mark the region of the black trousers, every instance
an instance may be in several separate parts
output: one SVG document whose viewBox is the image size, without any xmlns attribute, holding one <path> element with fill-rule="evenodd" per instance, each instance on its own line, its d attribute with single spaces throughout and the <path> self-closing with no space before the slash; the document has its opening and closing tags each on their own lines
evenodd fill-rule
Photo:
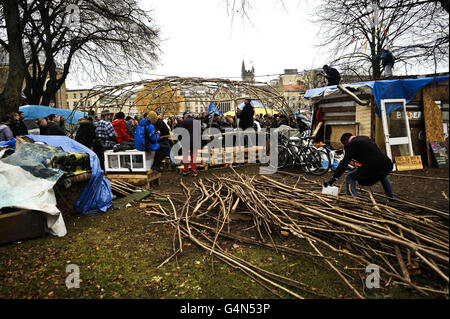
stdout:
<svg viewBox="0 0 450 319">
<path fill-rule="evenodd" d="M 155 169 L 159 169 L 161 167 L 162 161 L 163 161 L 165 157 L 170 155 L 170 146 L 166 143 L 164 143 L 158 142 L 159 146 L 160 146 L 158 150 L 157 150 L 155 154 L 155 158 L 153 166 Z"/>
</svg>

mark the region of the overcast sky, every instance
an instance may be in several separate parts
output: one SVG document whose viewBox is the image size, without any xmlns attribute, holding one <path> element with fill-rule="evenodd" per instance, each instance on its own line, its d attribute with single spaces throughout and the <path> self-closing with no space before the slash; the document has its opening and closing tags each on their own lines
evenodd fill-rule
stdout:
<svg viewBox="0 0 450 319">
<path fill-rule="evenodd" d="M 156 73 L 167 75 L 212 77 L 240 77 L 243 58 L 249 70 L 254 65 L 257 75 L 262 75 L 282 73 L 285 68 L 309 68 L 316 62 L 320 64 L 324 61 L 315 61 L 317 50 L 313 45 L 316 32 L 309 20 L 307 12 L 310 8 L 302 1 L 301 7 L 298 0 L 284 0 L 285 8 L 280 0 L 253 1 L 255 6 L 249 11 L 250 19 L 243 20 L 237 11 L 233 18 L 227 11 L 225 0 L 194 0 L 190 1 L 170 0 L 153 0 L 147 2 L 143 1 L 144 7 L 149 9 L 153 8 L 156 18 L 161 28 L 161 36 L 165 40 L 162 45 L 163 54 L 161 58 L 162 66 L 157 68 Z"/>
<path fill-rule="evenodd" d="M 153 11 L 152 15 L 161 31 L 160 35 L 162 40 L 160 62 L 153 70 L 143 70 L 146 74 L 136 74 L 134 79 L 144 79 L 168 76 L 193 77 L 220 77 L 240 80 L 242 61 L 244 59 L 247 70 L 254 66 L 257 80 L 265 82 L 277 76 L 266 77 L 265 75 L 280 74 L 287 68 L 308 69 L 321 66 L 326 62 L 319 56 L 322 50 L 314 47 L 317 30 L 310 22 L 311 18 L 308 13 L 314 5 L 296 0 L 284 0 L 284 8 L 280 0 L 272 0 L 256 1 L 250 12 L 250 19 L 242 19 L 238 11 L 234 17 L 228 14 L 225 0 L 152 0 L 142 2 L 142 7 Z M 67 85 L 69 88 L 86 87 L 86 82 L 81 83 L 69 77 Z"/>
<path fill-rule="evenodd" d="M 328 63 L 325 49 L 316 48 L 318 28 L 312 22 L 312 11 L 317 1 L 295 0 L 252 0 L 253 6 L 249 12 L 249 19 L 243 19 L 238 11 L 233 17 L 228 13 L 225 0 L 141 0 L 142 7 L 153 11 L 152 15 L 161 31 L 160 35 L 162 40 L 160 62 L 153 70 L 140 70 L 149 74 L 135 74 L 132 80 L 154 79 L 169 76 L 192 77 L 218 77 L 239 80 L 241 75 L 241 67 L 243 58 L 247 69 L 255 68 L 256 80 L 266 82 L 277 77 L 268 75 L 281 74 L 286 69 L 293 68 L 301 71 L 320 67 Z M 67 88 L 74 89 L 89 86 L 85 81 L 81 82 L 69 76 L 67 83 Z M 432 70 L 408 70 L 409 74 L 416 74 L 425 72 L 432 73 Z M 399 72 L 405 73 L 404 69 Z"/>
</svg>

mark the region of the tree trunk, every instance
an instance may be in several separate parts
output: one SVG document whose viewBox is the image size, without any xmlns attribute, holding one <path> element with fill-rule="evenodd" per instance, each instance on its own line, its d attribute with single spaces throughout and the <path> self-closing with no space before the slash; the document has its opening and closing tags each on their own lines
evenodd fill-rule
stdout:
<svg viewBox="0 0 450 319">
<path fill-rule="evenodd" d="M 8 39 L 9 67 L 8 77 L 3 91 L 0 96 L 0 117 L 11 112 L 17 111 L 22 101 L 21 92 L 24 80 L 26 64 L 23 50 L 22 37 L 19 8 L 16 0 L 2 0 Z"/>
</svg>

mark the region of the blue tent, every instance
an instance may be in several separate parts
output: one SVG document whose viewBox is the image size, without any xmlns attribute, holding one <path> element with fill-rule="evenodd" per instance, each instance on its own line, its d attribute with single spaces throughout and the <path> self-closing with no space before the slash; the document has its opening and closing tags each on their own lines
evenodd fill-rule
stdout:
<svg viewBox="0 0 450 319">
<path fill-rule="evenodd" d="M 416 95 L 418 91 L 434 82 L 437 83 L 447 81 L 449 80 L 449 75 L 445 76 L 431 77 L 426 78 L 410 79 L 388 80 L 372 81 L 348 84 L 342 85 L 345 87 L 355 87 L 366 86 L 371 88 L 374 99 L 378 108 L 377 116 L 381 116 L 381 99 L 405 99 L 407 104 Z M 327 93 L 338 90 L 337 85 L 312 89 L 307 91 L 305 95 L 306 99 L 322 97 Z M 399 108 L 401 104 L 395 103 L 390 104 L 386 104 L 386 113 L 389 114 Z"/>
<path fill-rule="evenodd" d="M 24 112 L 25 120 L 36 120 L 40 118 L 46 117 L 51 114 L 55 114 L 59 116 L 65 116 L 67 123 L 76 124 L 79 118 L 85 117 L 88 113 L 75 110 L 54 108 L 46 106 L 36 105 L 27 105 L 19 107 L 19 111 Z"/>
</svg>

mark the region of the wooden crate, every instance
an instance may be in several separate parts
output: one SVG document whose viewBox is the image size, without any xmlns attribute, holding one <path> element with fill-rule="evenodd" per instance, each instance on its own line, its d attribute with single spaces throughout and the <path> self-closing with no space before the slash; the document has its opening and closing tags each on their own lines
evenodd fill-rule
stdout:
<svg viewBox="0 0 450 319">
<path fill-rule="evenodd" d="M 19 210 L 10 213 L 0 214 L 0 244 L 5 244 L 26 239 L 39 238 L 45 236 L 46 222 L 46 217 L 43 212 L 27 210 Z"/>
<path fill-rule="evenodd" d="M 109 179 L 116 180 L 122 180 L 128 183 L 135 185 L 142 185 L 149 189 L 152 183 L 157 183 L 155 184 L 160 185 L 161 181 L 161 173 L 154 171 L 150 170 L 144 173 L 124 173 L 118 174 L 108 173 L 105 177 Z"/>
</svg>

